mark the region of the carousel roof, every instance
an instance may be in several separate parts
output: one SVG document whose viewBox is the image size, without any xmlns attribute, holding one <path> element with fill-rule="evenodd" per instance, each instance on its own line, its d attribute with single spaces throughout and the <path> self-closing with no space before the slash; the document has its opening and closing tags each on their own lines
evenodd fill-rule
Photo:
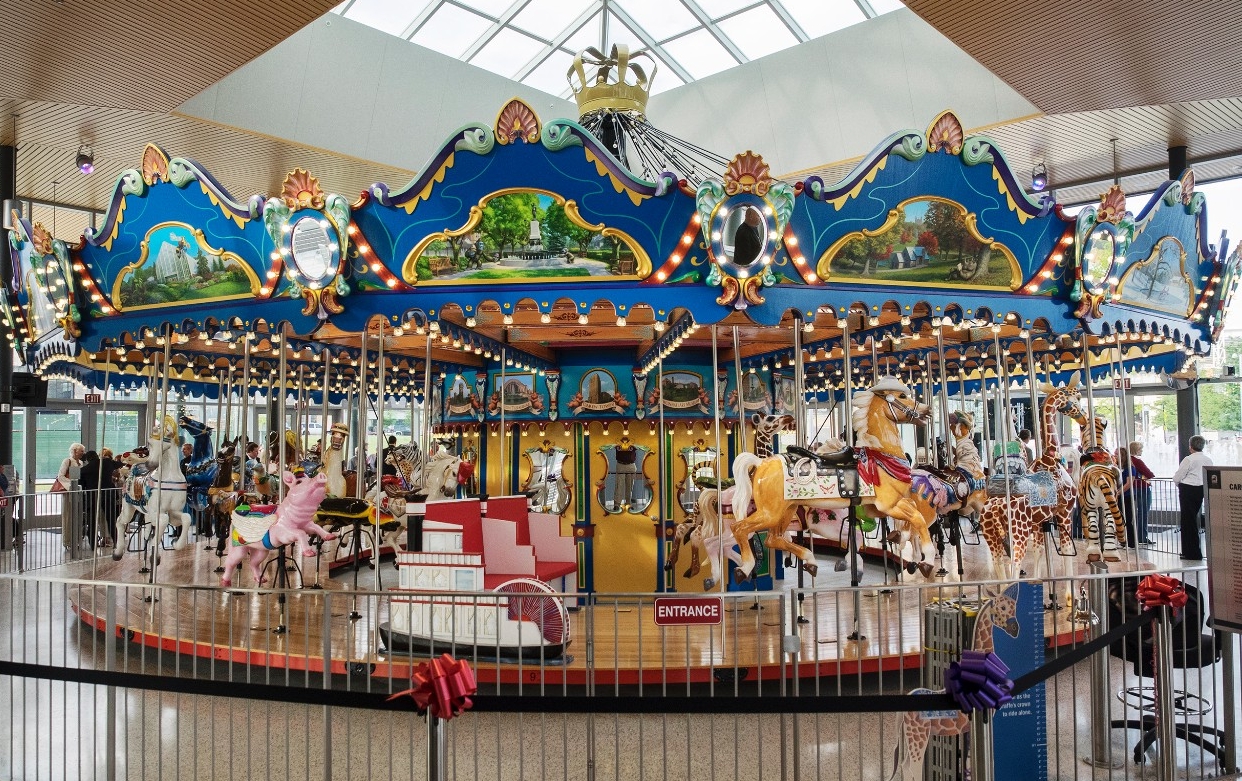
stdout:
<svg viewBox="0 0 1242 781">
<path fill-rule="evenodd" d="M 232 384 L 250 354 L 251 385 L 271 384 L 279 355 L 289 371 L 340 394 L 367 374 L 356 371 L 364 346 L 372 363 L 383 342 L 387 393 L 420 393 L 430 369 L 438 377 L 484 376 L 502 366 L 543 375 L 596 361 L 636 376 L 679 363 L 732 365 L 760 372 L 791 364 L 800 343 L 810 391 L 840 383 L 847 330 L 853 371 L 916 375 L 930 369 L 965 380 L 995 371 L 1022 377 L 1033 356 L 1043 374 L 1080 368 L 1084 342 L 1094 351 L 1096 371 L 1113 360 L 1172 372 L 1209 348 L 1236 280 L 1237 254 L 1223 259 L 1205 238 L 1206 207 L 1190 173 L 1161 187 L 1135 216 L 1117 187 L 1072 218 L 1049 198 L 1027 196 L 994 141 L 966 134 L 952 112 L 934 118 L 927 130 L 893 133 L 839 182 L 774 180 L 760 153 L 745 151 L 695 188 L 667 173 L 650 182 L 635 177 L 588 131 L 572 120 L 542 121 L 528 105 L 514 99 L 488 124 L 468 124 L 452 135 L 405 186 L 375 185 L 355 198 L 323 191 L 312 172 L 290 172 L 281 193 L 238 199 L 191 159 L 149 145 L 139 166 L 121 174 L 101 225 L 71 248 L 21 219 L 10 234 L 14 273 L 2 301 L 29 361 L 38 371 L 69 373 L 94 381 L 103 368 L 121 378 L 149 374 L 169 338 L 177 381 Z"/>
</svg>

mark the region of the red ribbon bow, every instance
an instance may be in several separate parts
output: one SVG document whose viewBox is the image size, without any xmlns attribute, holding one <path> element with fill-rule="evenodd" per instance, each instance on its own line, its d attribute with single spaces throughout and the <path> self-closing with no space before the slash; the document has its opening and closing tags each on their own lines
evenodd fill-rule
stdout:
<svg viewBox="0 0 1242 781">
<path fill-rule="evenodd" d="M 1188 596 L 1183 583 L 1178 579 L 1165 575 L 1151 575 L 1144 578 L 1139 584 L 1137 590 L 1137 598 L 1142 605 L 1147 608 L 1166 606 L 1171 606 L 1177 611 L 1186 605 Z"/>
<path fill-rule="evenodd" d="M 472 671 L 467 662 L 454 660 L 447 652 L 439 658 L 417 665 L 412 676 L 415 687 L 390 696 L 389 701 L 407 695 L 414 700 L 419 711 L 429 713 L 432 717 L 449 720 L 469 709 L 473 703 L 469 697 L 477 692 L 477 685 Z"/>
</svg>

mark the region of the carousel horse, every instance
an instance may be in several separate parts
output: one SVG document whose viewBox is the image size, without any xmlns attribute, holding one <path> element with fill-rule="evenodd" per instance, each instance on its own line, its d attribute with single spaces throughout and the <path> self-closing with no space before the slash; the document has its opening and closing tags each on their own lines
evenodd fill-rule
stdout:
<svg viewBox="0 0 1242 781">
<path fill-rule="evenodd" d="M 212 443 L 213 428 L 182 413 L 178 421 L 181 428 L 188 432 L 191 438 L 193 450 L 185 467 L 185 478 L 188 485 L 187 505 L 190 513 L 200 513 L 204 523 L 208 523 L 209 493 L 210 487 L 214 485 L 218 468 Z M 205 536 L 210 530 L 199 527 L 198 534 Z"/>
<path fill-rule="evenodd" d="M 813 577 L 818 568 L 812 551 L 785 538 L 797 506 L 831 509 L 850 508 L 851 499 L 840 496 L 836 475 L 837 469 L 856 469 L 863 496 L 855 500 L 874 508 L 873 514 L 890 516 L 900 525 L 899 532 L 917 539 L 923 561 L 918 565 L 927 577 L 931 572 L 929 561 L 935 554 L 926 521 L 912 497 L 910 465 L 905 458 L 897 424 L 927 421 L 930 408 L 915 401 L 909 388 L 893 377 L 884 377 L 869 389 L 853 394 L 851 417 L 857 447 L 853 451 L 838 441 L 828 443 L 816 454 L 801 448 L 790 448 L 790 455 L 761 459 L 750 453 L 741 453 L 733 462 L 735 484 L 734 507 L 748 507 L 753 496 L 756 511 L 734 522 L 732 531 L 743 557 L 738 571 L 748 576 L 756 561 L 747 541 L 752 533 L 768 530 L 767 545 L 796 555 Z"/>
<path fill-rule="evenodd" d="M 1107 420 L 1098 416 L 1091 419 L 1081 412 L 1074 418 L 1080 427 L 1081 439 L 1083 445 L 1078 482 L 1078 494 L 1082 510 L 1084 531 L 1087 538 L 1087 561 L 1098 561 L 1102 557 L 1108 561 L 1120 561 L 1116 548 L 1126 544 L 1126 527 L 1120 507 L 1120 470 L 1103 444 Z"/>
<path fill-rule="evenodd" d="M 425 465 L 419 491 L 406 490 L 401 477 L 388 476 L 371 490 L 366 497 L 374 509 L 377 524 L 383 535 L 382 545 L 389 545 L 395 550 L 399 548 L 398 544 L 407 527 L 406 507 L 408 503 L 419 502 L 432 503 L 456 498 L 459 486 L 466 486 L 472 477 L 474 464 L 452 454 L 446 449 L 439 449 Z"/>
<path fill-rule="evenodd" d="M 957 462 L 953 469 L 939 468 L 931 463 L 920 463 L 918 468 L 912 470 L 911 491 L 916 502 L 929 527 L 942 565 L 936 574 L 940 577 L 950 577 L 957 573 L 946 566 L 945 554 L 949 545 L 957 549 L 960 563 L 961 526 L 960 516 L 981 513 L 987 502 L 987 483 L 981 458 L 973 440 L 974 417 L 970 413 L 954 411 L 948 415 L 949 430 L 954 438 L 954 452 Z M 946 448 L 937 446 L 938 459 L 942 468 L 947 458 Z"/>
<path fill-rule="evenodd" d="M 932 737 L 955 737 L 968 735 L 970 727 L 970 718 L 960 710 L 908 711 L 903 716 L 895 757 L 895 767 L 889 781 L 923 781 L 924 774 L 923 760 Z M 984 586 L 985 600 L 978 611 L 973 638 L 973 650 L 988 652 L 994 651 L 993 628 L 999 628 L 1012 638 L 1018 637 L 1019 625 L 1016 619 L 1016 585 L 1001 584 Z M 912 695 L 943 694 L 945 689 L 916 688 L 910 691 Z"/>
<path fill-rule="evenodd" d="M 675 528 L 672 547 L 664 569 L 669 572 L 675 567 L 682 545 L 689 546 L 691 553 L 691 563 L 684 577 L 695 577 L 700 570 L 702 561 L 720 561 L 722 552 L 736 564 L 740 564 L 740 556 L 735 549 L 731 532 L 733 483 L 732 479 L 724 479 L 720 494 L 713 479 L 701 485 L 693 516 Z M 753 452 L 763 458 L 773 455 L 775 435 L 794 426 L 794 417 L 787 415 L 761 415 L 757 413 L 751 417 L 751 429 L 753 433 Z M 703 585 L 709 590 L 715 585 L 715 578 L 708 578 Z M 730 510 L 723 519 L 717 506 Z"/>
<path fill-rule="evenodd" d="M 154 427 L 149 438 L 149 454 L 145 463 L 150 470 L 145 476 L 133 478 L 134 484 L 127 488 L 124 506 L 116 524 L 114 540 L 113 560 L 120 560 L 124 553 L 125 531 L 136 512 L 141 512 L 152 526 L 152 543 L 158 550 L 161 522 L 171 527 L 175 516 L 179 532 L 173 548 L 184 549 L 188 544 L 190 517 L 185 509 L 188 486 L 180 467 L 180 449 L 177 444 L 177 424 L 171 416 L 165 416 L 164 421 Z M 141 499 L 136 498 L 140 490 Z"/>
<path fill-rule="evenodd" d="M 329 440 L 321 455 L 321 473 L 327 477 L 327 497 L 344 498 L 356 496 L 357 471 L 345 471 L 344 466 L 344 447 L 348 437 L 348 429 L 344 424 L 338 423 L 331 427 Z"/>
<path fill-rule="evenodd" d="M 1055 431 L 1057 414 L 1075 419 L 1081 414 L 1078 407 L 1079 393 L 1076 376 L 1065 387 L 1055 388 L 1045 382 L 1042 389 L 1045 395 L 1041 408 L 1041 455 L 1028 474 L 1019 444 L 1015 449 L 1011 441 L 1007 446 L 1015 452 L 1002 454 L 988 487 L 989 498 L 981 518 L 981 530 L 993 558 L 993 574 L 999 579 L 1011 577 L 1011 565 L 1019 571 L 1028 552 L 1038 552 L 1044 545 L 1043 526 L 1052 521 L 1058 529 L 1060 544 L 1069 545 L 1071 529 L 1071 511 L 1075 499 L 1072 481 L 1060 461 Z"/>
<path fill-rule="evenodd" d="M 325 495 L 327 479 L 321 475 L 308 479 L 299 480 L 287 470 L 282 477 L 286 489 L 284 500 L 272 512 L 258 515 L 234 511 L 230 533 L 231 545 L 221 578 L 221 586 L 228 587 L 232 585 L 232 575 L 248 553 L 250 568 L 256 585 L 263 584 L 262 565 L 269 553 L 289 544 L 298 544 L 304 557 L 314 557 L 316 553 L 309 540 L 310 532 L 325 540 L 333 540 L 336 535 L 317 525 L 314 520 L 316 512 Z"/>
<path fill-rule="evenodd" d="M 212 516 L 213 525 L 218 539 L 217 546 L 217 555 L 223 556 L 226 541 L 229 537 L 232 513 L 240 501 L 240 490 L 234 479 L 235 456 L 240 441 L 239 437 L 229 441 L 225 441 L 216 457 L 217 469 L 215 479 L 208 491 L 209 512 Z"/>
</svg>

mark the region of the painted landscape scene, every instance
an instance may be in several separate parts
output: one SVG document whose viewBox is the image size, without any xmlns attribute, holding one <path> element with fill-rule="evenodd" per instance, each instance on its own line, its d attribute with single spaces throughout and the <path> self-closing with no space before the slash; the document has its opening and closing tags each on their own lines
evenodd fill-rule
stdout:
<svg viewBox="0 0 1242 781">
<path fill-rule="evenodd" d="M 148 237 L 145 259 L 141 266 L 125 274 L 120 285 L 118 305 L 123 308 L 182 302 L 242 297 L 254 294 L 257 286 L 237 258 L 229 253 L 208 253 L 189 228 L 183 225 L 168 225 L 156 229 Z"/>
</svg>

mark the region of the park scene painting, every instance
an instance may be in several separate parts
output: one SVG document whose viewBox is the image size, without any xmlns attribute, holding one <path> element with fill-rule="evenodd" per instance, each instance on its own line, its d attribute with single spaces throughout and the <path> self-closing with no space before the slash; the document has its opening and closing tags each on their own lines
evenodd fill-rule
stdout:
<svg viewBox="0 0 1242 781">
<path fill-rule="evenodd" d="M 1190 315 L 1194 291 L 1184 267 L 1185 253 L 1181 244 L 1175 237 L 1163 237 L 1154 247 L 1150 255 L 1127 271 L 1120 284 L 1120 297 L 1122 302 L 1161 310 L 1185 316 Z"/>
<path fill-rule="evenodd" d="M 855 234 L 840 247 L 830 261 L 831 279 L 863 281 L 881 284 L 888 282 L 933 283 L 959 283 L 1012 290 L 1018 284 L 1009 258 L 1004 250 L 994 248 L 990 242 L 981 241 L 968 224 L 966 211 L 957 204 L 936 199 L 922 198 L 907 202 L 895 210 L 895 216 L 874 236 L 863 233 Z"/>
<path fill-rule="evenodd" d="M 422 250 L 414 264 L 418 282 L 443 282 L 546 281 L 551 279 L 631 277 L 638 272 L 633 248 L 622 238 L 580 226 L 571 219 L 561 199 L 537 192 L 504 193 L 485 202 L 479 223 L 461 236 L 440 235 Z"/>
<path fill-rule="evenodd" d="M 148 234 L 140 261 L 122 274 L 114 302 L 118 309 L 124 309 L 191 301 L 208 301 L 247 297 L 257 294 L 260 285 L 253 271 L 234 254 L 215 250 L 206 245 L 199 234 L 187 225 L 174 223 L 158 226 Z"/>
</svg>

